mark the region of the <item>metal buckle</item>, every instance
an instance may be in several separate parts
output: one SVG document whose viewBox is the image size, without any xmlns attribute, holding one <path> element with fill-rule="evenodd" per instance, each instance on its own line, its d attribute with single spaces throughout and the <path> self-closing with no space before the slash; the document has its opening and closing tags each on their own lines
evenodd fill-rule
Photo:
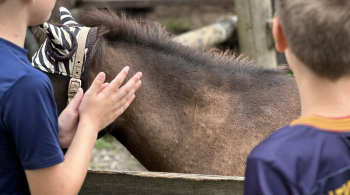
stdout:
<svg viewBox="0 0 350 195">
<path fill-rule="evenodd" d="M 71 78 L 69 84 L 68 92 L 68 96 L 69 98 L 73 98 L 76 94 L 78 90 L 81 86 L 81 80 L 79 79 Z"/>
</svg>

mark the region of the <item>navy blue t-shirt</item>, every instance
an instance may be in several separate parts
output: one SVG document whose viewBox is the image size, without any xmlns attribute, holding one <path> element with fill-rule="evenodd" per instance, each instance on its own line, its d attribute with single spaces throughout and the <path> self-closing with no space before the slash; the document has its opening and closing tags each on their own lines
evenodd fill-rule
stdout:
<svg viewBox="0 0 350 195">
<path fill-rule="evenodd" d="M 350 194 L 350 118 L 331 119 L 314 116 L 297 120 L 285 127 L 275 132 L 256 147 L 252 151 L 248 158 L 245 176 L 244 194 L 251 195 L 327 195 Z"/>
<path fill-rule="evenodd" d="M 32 67 L 26 56 L 28 51 L 12 43 L 0 38 L 0 194 L 29 194 L 29 189 L 24 170 L 30 170 L 43 168 L 55 165 L 64 161 L 64 157 L 59 145 L 58 134 L 58 123 L 57 110 L 53 95 L 53 89 L 48 77 Z"/>
</svg>

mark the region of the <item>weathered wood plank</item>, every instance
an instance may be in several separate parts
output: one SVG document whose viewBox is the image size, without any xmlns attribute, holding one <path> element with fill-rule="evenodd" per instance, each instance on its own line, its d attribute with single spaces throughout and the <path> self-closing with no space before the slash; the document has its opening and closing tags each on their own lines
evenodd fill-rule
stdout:
<svg viewBox="0 0 350 195">
<path fill-rule="evenodd" d="M 272 11 L 271 0 L 235 0 L 236 7 L 236 11 L 238 18 L 238 34 L 239 40 L 240 52 L 246 55 L 260 64 L 264 66 L 269 68 L 273 68 L 277 67 L 276 53 L 274 47 L 273 39 L 271 30 L 268 26 L 268 20 L 272 18 Z"/>
<path fill-rule="evenodd" d="M 89 6 L 98 7 L 123 8 L 132 8 L 147 7 L 151 7 L 161 5 L 201 5 L 226 6 L 230 6 L 234 5 L 234 1 L 232 0 L 78 0 L 77 3 L 78 6 L 91 7 Z"/>
<path fill-rule="evenodd" d="M 126 195 L 130 194 L 135 195 L 164 195 L 168 194 L 185 195 L 195 194 L 206 195 L 243 195 L 243 187 L 244 177 L 215 176 L 188 174 L 167 173 L 147 172 L 107 172 L 89 171 L 79 194 L 82 195 L 106 195 L 117 194 Z"/>
</svg>

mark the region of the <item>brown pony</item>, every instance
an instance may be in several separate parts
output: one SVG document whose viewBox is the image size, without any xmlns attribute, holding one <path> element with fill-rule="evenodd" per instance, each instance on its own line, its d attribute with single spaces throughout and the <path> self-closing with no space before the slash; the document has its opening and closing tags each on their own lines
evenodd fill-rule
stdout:
<svg viewBox="0 0 350 195">
<path fill-rule="evenodd" d="M 132 69 L 129 75 L 133 75 L 137 70 L 143 72 L 143 84 L 136 94 L 135 100 L 125 112 L 113 123 L 109 127 L 107 131 L 116 138 L 150 171 L 206 174 L 240 176 L 244 175 L 246 159 L 252 148 L 277 129 L 286 125 L 294 119 L 298 118 L 300 111 L 300 106 L 297 88 L 294 78 L 288 77 L 282 69 L 271 70 L 257 65 L 243 57 L 233 55 L 228 52 L 224 53 L 212 52 L 203 53 L 174 42 L 169 34 L 159 23 L 148 21 L 137 21 L 120 17 L 108 10 L 90 10 L 82 17 L 82 25 L 90 27 L 99 27 L 96 43 L 92 52 L 93 57 L 90 75 L 90 82 L 100 70 L 107 74 L 107 81 L 111 81 L 123 67 L 128 66 Z M 59 113 L 65 107 L 68 79 L 50 75 L 54 87 Z"/>
</svg>

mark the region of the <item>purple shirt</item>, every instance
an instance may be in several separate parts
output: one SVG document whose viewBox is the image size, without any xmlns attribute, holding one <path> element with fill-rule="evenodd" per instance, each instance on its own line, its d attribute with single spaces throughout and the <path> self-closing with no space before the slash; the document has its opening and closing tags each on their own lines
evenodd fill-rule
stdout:
<svg viewBox="0 0 350 195">
<path fill-rule="evenodd" d="M 342 191 L 350 192 L 350 124 L 350 118 L 334 119 L 330 119 L 318 117 L 311 117 L 298 120 L 292 123 L 293 126 L 287 126 L 275 132 L 256 147 L 252 151 L 248 158 L 245 176 L 244 194 L 255 195 L 283 195 L 291 194 L 296 195 L 302 195 L 306 194 L 313 195 L 334 195 L 338 194 Z"/>
</svg>

